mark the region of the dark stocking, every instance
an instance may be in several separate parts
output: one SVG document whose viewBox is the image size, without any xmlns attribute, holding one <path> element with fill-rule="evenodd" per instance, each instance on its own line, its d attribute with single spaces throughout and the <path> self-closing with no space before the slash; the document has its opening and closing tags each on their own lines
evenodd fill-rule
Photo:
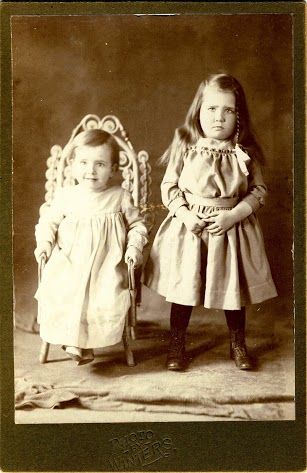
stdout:
<svg viewBox="0 0 307 473">
<path fill-rule="evenodd" d="M 193 307 L 191 306 L 187 306 L 181 305 L 174 303 L 173 302 L 171 308 L 170 323 L 171 329 L 176 328 L 186 330 L 188 326 Z"/>
<path fill-rule="evenodd" d="M 185 338 L 186 332 L 189 322 L 193 307 L 191 306 L 186 306 L 173 303 L 171 309 L 170 323 L 171 329 L 171 335 L 169 349 L 167 359 L 167 369 L 177 371 L 184 369 L 186 365 L 185 350 Z"/>
<path fill-rule="evenodd" d="M 245 311 L 245 307 L 243 307 L 239 310 L 225 310 L 225 314 L 227 322 L 228 328 L 233 330 L 240 329 L 244 331 L 245 331 L 245 322 L 246 318 Z"/>
</svg>

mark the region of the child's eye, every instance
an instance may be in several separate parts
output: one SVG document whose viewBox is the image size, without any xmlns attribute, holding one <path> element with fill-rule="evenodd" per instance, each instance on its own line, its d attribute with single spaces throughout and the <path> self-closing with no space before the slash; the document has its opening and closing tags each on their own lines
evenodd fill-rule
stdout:
<svg viewBox="0 0 307 473">
<path fill-rule="evenodd" d="M 216 109 L 216 107 L 209 107 L 208 110 L 211 111 L 215 111 Z"/>
<path fill-rule="evenodd" d="M 230 114 L 234 114 L 235 112 L 235 110 L 231 109 L 227 109 L 226 112 Z"/>
<path fill-rule="evenodd" d="M 97 163 L 98 168 L 99 167 L 103 167 L 104 165 L 104 163 Z"/>
</svg>

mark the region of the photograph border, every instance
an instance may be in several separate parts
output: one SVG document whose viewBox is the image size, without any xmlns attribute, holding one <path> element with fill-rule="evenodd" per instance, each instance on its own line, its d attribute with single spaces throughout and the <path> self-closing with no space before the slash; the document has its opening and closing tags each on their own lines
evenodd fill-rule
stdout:
<svg viewBox="0 0 307 473">
<path fill-rule="evenodd" d="M 173 455 L 141 471 L 188 471 L 192 472 L 245 471 L 306 471 L 306 252 L 305 241 L 306 229 L 305 220 L 306 212 L 305 119 L 305 2 L 135 2 L 4 2 L 0 3 L 1 23 L 1 230 L 1 457 L 0 469 L 5 472 L 59 472 L 110 471 L 111 439 L 124 438 L 137 431 L 152 431 L 162 438 L 169 438 L 176 449 Z M 296 395 L 296 421 L 210 422 L 178 422 L 103 424 L 78 424 L 18 425 L 14 423 L 14 361 L 13 344 L 14 319 L 12 224 L 12 128 L 11 17 L 15 15 L 75 15 L 134 14 L 144 14 L 228 14 L 289 13 L 293 15 L 294 31 L 293 71 L 294 89 L 294 247 L 295 331 Z"/>
</svg>

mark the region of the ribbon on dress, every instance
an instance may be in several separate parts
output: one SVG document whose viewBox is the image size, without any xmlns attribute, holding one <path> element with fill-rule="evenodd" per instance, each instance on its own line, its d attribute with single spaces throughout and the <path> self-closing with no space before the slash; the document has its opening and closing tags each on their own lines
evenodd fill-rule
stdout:
<svg viewBox="0 0 307 473">
<path fill-rule="evenodd" d="M 246 164 L 250 162 L 251 160 L 251 158 L 243 151 L 242 150 L 238 144 L 235 145 L 235 150 L 239 166 L 242 172 L 247 176 L 249 175 Z"/>
</svg>

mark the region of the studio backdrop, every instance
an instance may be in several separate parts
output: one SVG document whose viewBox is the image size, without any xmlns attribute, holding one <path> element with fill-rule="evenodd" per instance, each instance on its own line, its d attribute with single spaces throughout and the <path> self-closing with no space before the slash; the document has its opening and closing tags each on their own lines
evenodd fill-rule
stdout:
<svg viewBox="0 0 307 473">
<path fill-rule="evenodd" d="M 13 202 L 15 313 L 17 326 L 31 330 L 36 311 L 37 267 L 33 252 L 35 248 L 34 229 L 38 219 L 39 206 L 44 202 L 46 161 L 54 144 L 65 146 L 73 129 L 86 114 L 94 114 L 100 117 L 111 114 L 116 115 L 126 128 L 136 151 L 147 150 L 152 168 L 151 203 L 156 206 L 155 214 L 156 222 L 151 235 L 151 243 L 157 227 L 166 212 L 161 208 L 160 185 L 165 170 L 156 162 L 171 142 L 175 128 L 181 125 L 200 83 L 208 73 L 223 71 L 235 76 L 242 84 L 246 94 L 253 125 L 266 157 L 264 177 L 269 193 L 267 204 L 259 213 L 269 260 L 279 296 L 273 303 L 278 307 L 279 316 L 293 316 L 282 311 L 283 302 L 293 297 L 293 263 L 292 258 L 293 230 L 293 104 L 292 16 L 288 14 L 182 14 L 173 16 L 148 15 L 14 16 L 12 21 L 13 131 Z"/>
</svg>

